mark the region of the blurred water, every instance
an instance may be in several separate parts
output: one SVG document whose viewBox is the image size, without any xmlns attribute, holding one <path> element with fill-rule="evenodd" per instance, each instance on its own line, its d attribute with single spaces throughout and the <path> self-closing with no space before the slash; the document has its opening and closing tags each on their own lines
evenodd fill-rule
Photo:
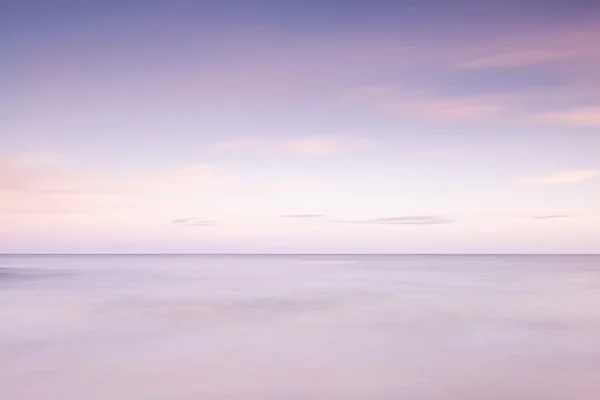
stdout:
<svg viewBox="0 0 600 400">
<path fill-rule="evenodd" d="M 597 400 L 600 396 L 600 257 L 594 256 L 116 256 L 0 256 L 0 400 L 91 400 L 312 399 L 509 400 Z"/>
</svg>

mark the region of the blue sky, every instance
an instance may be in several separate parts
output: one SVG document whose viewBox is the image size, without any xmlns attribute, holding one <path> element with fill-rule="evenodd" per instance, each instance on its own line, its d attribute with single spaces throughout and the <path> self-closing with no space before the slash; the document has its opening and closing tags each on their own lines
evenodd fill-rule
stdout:
<svg viewBox="0 0 600 400">
<path fill-rule="evenodd" d="M 595 2 L 489 1 L 374 2 L 330 1 L 278 2 L 28 1 L 0 3 L 3 67 L 0 74 L 2 112 L 0 158 L 0 252 L 256 252 L 595 253 L 600 251 L 600 79 L 597 73 L 600 63 L 600 8 Z M 289 218 L 285 215 L 314 215 L 306 218 Z"/>
</svg>

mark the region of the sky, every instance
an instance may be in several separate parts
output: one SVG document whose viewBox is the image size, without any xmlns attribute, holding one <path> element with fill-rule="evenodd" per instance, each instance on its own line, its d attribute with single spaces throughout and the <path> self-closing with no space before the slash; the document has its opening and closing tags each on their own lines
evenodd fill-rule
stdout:
<svg viewBox="0 0 600 400">
<path fill-rule="evenodd" d="M 473 0 L 369 1 L 282 1 L 0 0 L 0 252 L 18 253 L 600 253 L 600 3 L 596 1 Z"/>
</svg>

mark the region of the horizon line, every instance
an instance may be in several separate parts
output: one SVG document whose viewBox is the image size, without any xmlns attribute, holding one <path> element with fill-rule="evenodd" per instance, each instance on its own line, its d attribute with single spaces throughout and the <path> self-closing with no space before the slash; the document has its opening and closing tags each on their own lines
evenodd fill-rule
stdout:
<svg viewBox="0 0 600 400">
<path fill-rule="evenodd" d="M 183 253 L 119 253 L 93 253 L 89 252 L 81 253 L 18 253 L 0 253 L 0 256 L 96 256 L 149 256 L 153 255 L 158 256 L 600 256 L 600 253 Z"/>
</svg>

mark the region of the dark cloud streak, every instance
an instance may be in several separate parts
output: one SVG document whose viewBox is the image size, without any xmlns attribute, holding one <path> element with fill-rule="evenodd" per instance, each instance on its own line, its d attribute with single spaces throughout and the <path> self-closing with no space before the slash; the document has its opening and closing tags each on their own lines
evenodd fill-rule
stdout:
<svg viewBox="0 0 600 400">
<path fill-rule="evenodd" d="M 308 218 L 323 218 L 326 216 L 322 214 L 290 214 L 288 215 L 282 215 L 279 217 L 284 218 L 293 218 L 297 219 Z"/>
<path fill-rule="evenodd" d="M 533 219 L 540 220 L 546 219 L 550 219 L 565 218 L 571 217 L 574 215 L 564 214 L 549 214 L 551 215 L 546 215 L 530 217 Z"/>
<path fill-rule="evenodd" d="M 202 226 L 204 227 L 213 226 L 217 225 L 217 221 L 209 220 L 203 220 L 199 218 L 193 217 L 189 217 L 187 218 L 181 218 L 173 220 L 172 219 L 172 223 L 183 226 Z"/>
<path fill-rule="evenodd" d="M 439 215 L 416 215 L 414 216 L 400 216 L 376 218 L 360 220 L 349 220 L 329 218 L 326 219 L 327 222 L 353 224 L 371 224 L 394 225 L 435 225 L 448 224 L 455 221 Z M 293 214 L 291 215 L 285 215 L 280 217 L 287 218 L 294 218 L 298 219 L 307 218 L 315 218 L 324 219 L 328 216 L 321 214 Z"/>
<path fill-rule="evenodd" d="M 455 221 L 441 216 L 401 216 L 399 217 L 390 217 L 360 220 L 341 220 L 336 222 L 360 224 L 372 224 L 395 225 L 435 225 L 448 224 Z"/>
</svg>

